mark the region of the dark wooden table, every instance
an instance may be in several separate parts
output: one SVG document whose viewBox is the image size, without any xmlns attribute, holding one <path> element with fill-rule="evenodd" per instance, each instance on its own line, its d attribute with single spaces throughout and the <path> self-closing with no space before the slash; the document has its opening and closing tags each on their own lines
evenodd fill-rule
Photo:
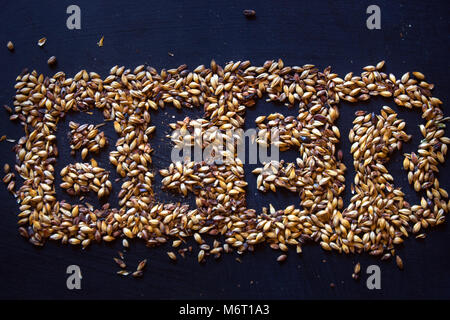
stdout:
<svg viewBox="0 0 450 320">
<path fill-rule="evenodd" d="M 436 84 L 435 95 L 444 101 L 444 112 L 449 115 L 447 108 L 449 86 L 449 6 L 447 1 L 376 1 L 381 9 L 381 30 L 368 30 L 366 25 L 368 1 L 204 1 L 76 1 L 81 9 L 81 30 L 68 30 L 66 25 L 68 1 L 16 1 L 2 1 L 0 13 L 0 104 L 12 104 L 15 78 L 26 66 L 49 76 L 56 72 L 47 66 L 47 59 L 54 54 L 58 61 L 57 69 L 72 75 L 83 68 L 106 76 L 111 66 L 118 64 L 132 68 L 145 62 L 158 69 L 176 67 L 184 62 L 190 67 L 209 63 L 212 58 L 222 65 L 228 61 L 249 59 L 255 64 L 263 64 L 265 60 L 282 58 L 286 65 L 315 64 L 321 68 L 331 65 L 334 71 L 342 75 L 351 71 L 359 73 L 364 66 L 386 60 L 385 71 L 400 75 L 407 71 L 419 70 L 426 74 L 428 81 Z M 199 265 L 193 257 L 173 263 L 166 257 L 166 247 L 149 249 L 141 242 L 133 242 L 127 256 L 127 263 L 135 266 L 140 259 L 149 258 L 147 270 L 143 279 L 122 278 L 116 275 L 117 267 L 111 258 L 122 248 L 119 242 L 109 245 L 95 245 L 85 250 L 49 243 L 43 248 L 35 248 L 19 236 L 17 229 L 18 205 L 2 183 L 0 187 L 0 197 L 2 204 L 0 230 L 0 298 L 60 298 L 231 299 L 410 298 L 450 298 L 450 229 L 447 224 L 431 231 L 425 240 L 408 239 L 398 250 L 405 264 L 405 271 L 399 271 L 393 261 L 383 262 L 367 255 L 341 255 L 325 252 L 316 244 L 307 245 L 300 257 L 291 251 L 285 264 L 280 265 L 274 260 L 279 253 L 265 247 L 258 248 L 254 254 L 245 254 L 238 263 L 235 255 L 228 255 L 217 261 L 209 259 L 205 265 Z M 421 138 L 417 126 L 421 121 L 418 113 L 398 109 L 392 100 L 379 98 L 360 105 L 341 104 L 339 125 L 343 138 L 342 145 L 347 172 L 346 204 L 350 197 L 349 187 L 354 174 L 347 136 L 355 111 L 360 109 L 378 112 L 384 104 L 399 110 L 399 117 L 407 120 L 407 132 L 414 135 L 413 140 L 393 156 L 388 166 L 395 179 L 396 186 L 402 187 L 411 203 L 418 203 L 417 195 L 407 183 L 405 172 L 401 170 L 402 153 L 415 150 Z M 152 143 L 155 148 L 154 168 L 159 169 L 169 165 L 170 143 L 164 136 L 168 132 L 167 123 L 188 115 L 201 116 L 200 112 L 177 112 L 169 108 L 166 114 L 157 111 L 152 119 L 157 125 L 157 134 Z M 297 195 L 283 192 L 265 195 L 255 190 L 256 179 L 249 171 L 253 168 L 249 165 L 245 167 L 249 184 L 248 206 L 257 209 L 272 203 L 277 209 L 298 202 Z M 85 115 L 71 116 L 61 124 L 58 139 L 61 154 L 57 169 L 75 161 L 68 153 L 66 133 L 69 120 L 101 122 L 101 114 L 90 118 Z M 279 111 L 286 114 L 296 113 L 282 106 L 266 103 L 262 100 L 247 112 L 246 126 L 250 126 L 258 115 Z M 79 265 L 83 273 L 82 289 L 69 291 L 66 287 L 66 267 L 72 264 Z M 367 290 L 365 268 L 372 264 L 379 265 L 382 271 L 381 290 Z M 0 134 L 16 139 L 23 135 L 22 127 L 9 121 L 6 112 L 1 111 Z M 15 161 L 11 143 L 1 142 L 1 165 Z M 160 191 L 161 177 L 157 176 L 155 190 L 163 201 L 183 200 Z M 449 191 L 449 164 L 441 167 L 440 182 Z M 361 281 L 355 282 L 351 277 L 354 263 L 360 261 L 362 266 Z M 255 9 L 258 16 L 250 21 L 243 16 L 242 9 Z M 110 170 L 106 152 L 96 159 Z M 37 46 L 37 40 L 45 35 L 49 41 L 42 49 Z M 16 48 L 12 54 L 5 47 L 7 40 L 12 40 Z M 290 162 L 296 157 L 294 152 L 281 155 Z M 113 142 L 116 136 L 111 127 L 105 128 Z M 101 49 L 95 44 L 104 36 L 104 45 Z"/>
</svg>

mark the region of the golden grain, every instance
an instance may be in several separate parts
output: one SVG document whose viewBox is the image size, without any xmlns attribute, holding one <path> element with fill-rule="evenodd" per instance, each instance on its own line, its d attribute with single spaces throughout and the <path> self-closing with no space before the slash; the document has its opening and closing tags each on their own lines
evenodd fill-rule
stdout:
<svg viewBox="0 0 450 320">
<path fill-rule="evenodd" d="M 413 231 L 417 233 L 444 222 L 449 207 L 448 194 L 437 181 L 438 164 L 445 160 L 449 138 L 444 136 L 445 119 L 440 108 L 442 101 L 430 95 L 434 85 L 424 81 L 425 76 L 419 72 L 406 73 L 400 77 L 382 72 L 384 61 L 365 67 L 360 75 L 349 73 L 342 78 L 327 68 L 320 70 L 313 65 L 287 67 L 281 59 L 267 61 L 261 66 L 252 66 L 249 61 L 235 61 L 220 67 L 214 60 L 191 71 L 185 65 L 161 71 L 142 65 L 132 69 L 114 65 L 105 80 L 95 73 L 82 70 L 70 78 L 60 71 L 50 78 L 34 71 L 21 74 L 16 78 L 14 105 L 10 119 L 27 123 L 25 135 L 14 148 L 18 162 L 14 170 L 24 179 L 16 192 L 14 173 L 8 172 L 3 180 L 17 197 L 20 207 L 18 216 L 19 232 L 34 245 L 41 245 L 48 239 L 85 247 L 94 242 L 109 242 L 121 237 L 142 239 L 149 246 L 161 245 L 174 237 L 173 248 L 181 245 L 181 239 L 193 236 L 200 249 L 197 258 L 200 263 L 212 254 L 217 257 L 223 253 L 252 251 L 257 244 L 266 243 L 272 248 L 284 252 L 294 246 L 299 254 L 305 241 L 316 241 L 323 249 L 346 253 L 367 253 L 385 257 Z M 222 164 L 188 161 L 173 163 L 161 170 L 163 189 L 186 195 L 193 192 L 196 199 L 196 209 L 180 203 L 159 203 L 153 195 L 152 147 L 150 143 L 155 126 L 151 126 L 151 112 L 169 105 L 179 108 L 204 107 L 204 117 L 200 119 L 187 118 L 169 125 L 172 131 L 168 138 L 177 146 L 194 145 L 196 131 L 202 138 L 202 148 L 217 148 L 219 131 L 243 128 L 245 110 L 265 95 L 271 101 L 298 107 L 298 116 L 287 116 L 277 113 L 257 118 L 254 141 L 262 146 L 270 146 L 275 140 L 274 129 L 278 130 L 279 139 L 276 143 L 280 150 L 296 150 L 298 157 L 295 162 L 272 161 L 255 170 L 258 191 L 275 192 L 281 188 L 300 194 L 299 207 L 250 209 L 246 205 L 247 184 L 242 160 L 237 158 L 235 148 L 220 154 L 226 160 Z M 108 203 L 97 210 L 87 204 L 70 204 L 55 197 L 55 165 L 58 154 L 56 138 L 59 119 L 70 111 L 91 112 L 94 108 L 102 111 L 105 121 L 112 121 L 118 138 L 108 157 L 122 181 L 119 193 L 119 208 L 111 208 Z M 393 186 L 393 178 L 384 165 L 391 153 L 409 139 L 404 130 L 406 125 L 390 107 L 384 107 L 376 114 L 357 111 L 349 137 L 356 172 L 350 204 L 344 209 L 343 197 L 346 166 L 342 162 L 342 151 L 336 149 L 342 135 L 337 126 L 340 100 L 356 103 L 377 95 L 391 97 L 398 106 L 421 109 L 424 122 L 420 129 L 423 139 L 416 152 L 405 155 L 403 166 L 414 189 L 423 193 L 423 201 L 412 206 L 405 201 L 403 192 Z M 62 188 L 75 195 L 91 191 L 104 198 L 113 190 L 107 172 L 92 161 L 68 165 L 62 171 Z M 98 130 L 99 126 L 73 124 L 73 150 L 81 149 L 83 159 L 91 152 L 97 152 L 107 144 L 106 137 Z M 208 246 L 205 235 L 225 237 L 223 245 Z M 230 137 L 223 135 L 226 145 L 235 146 Z M 143 276 L 139 269 L 132 276 Z"/>
</svg>

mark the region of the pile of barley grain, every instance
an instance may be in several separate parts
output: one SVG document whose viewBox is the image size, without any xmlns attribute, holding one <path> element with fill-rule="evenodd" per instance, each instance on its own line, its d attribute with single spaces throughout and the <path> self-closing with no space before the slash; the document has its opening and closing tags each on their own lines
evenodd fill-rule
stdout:
<svg viewBox="0 0 450 320">
<path fill-rule="evenodd" d="M 103 131 L 98 130 L 99 125 L 95 126 L 92 124 L 79 124 L 71 121 L 69 124 L 71 131 L 69 132 L 70 146 L 74 155 L 76 151 L 82 147 L 81 155 L 83 160 L 87 157 L 88 153 L 96 153 L 107 145 L 108 141 Z"/>
<path fill-rule="evenodd" d="M 364 251 L 374 255 L 393 255 L 395 246 L 410 234 L 442 223 L 449 208 L 447 192 L 440 187 L 437 177 L 438 163 L 444 161 L 450 139 L 444 136 L 445 119 L 439 105 L 443 103 L 431 94 L 434 85 L 425 81 L 424 75 L 418 72 L 407 73 L 399 78 L 381 71 L 384 63 L 365 67 L 361 75 L 348 74 L 341 78 L 328 67 L 322 71 L 311 65 L 289 67 L 280 60 L 253 67 L 249 61 L 231 62 L 222 67 L 214 63 L 189 70 L 186 65 L 158 72 L 154 68 L 141 65 L 132 70 L 116 66 L 110 70 L 110 75 L 103 79 L 96 73 L 83 70 L 71 78 L 60 71 L 51 77 L 25 70 L 17 79 L 12 120 L 20 121 L 26 133 L 13 148 L 17 155 L 16 173 L 25 180 L 17 191 L 12 184 L 12 172 L 5 179 L 20 204 L 19 221 L 20 233 L 35 245 L 42 245 L 48 238 L 85 247 L 94 241 L 110 241 L 122 237 L 143 239 L 149 246 L 163 243 L 174 237 L 173 248 L 179 247 L 186 237 L 193 236 L 200 247 L 198 260 L 203 261 L 209 254 L 218 257 L 224 252 L 252 250 L 257 243 L 268 243 L 272 248 L 287 251 L 291 245 L 300 253 L 304 242 L 311 240 L 319 242 L 324 249 L 347 253 Z M 258 130 L 257 143 L 268 145 L 271 141 L 270 128 L 280 129 L 279 148 L 299 150 L 296 163 L 273 162 L 255 170 L 259 190 L 266 191 L 284 188 L 299 194 L 299 204 L 276 210 L 273 206 L 260 212 L 247 208 L 245 197 L 247 191 L 243 163 L 235 154 L 227 154 L 227 161 L 221 164 L 178 162 L 161 171 L 164 188 L 186 195 L 189 191 L 196 195 L 196 209 L 177 203 L 158 203 L 154 197 L 150 136 L 155 129 L 151 124 L 151 111 L 170 105 L 180 108 L 202 107 L 204 111 L 203 119 L 186 119 L 170 125 L 172 129 L 192 132 L 194 126 L 203 136 L 203 149 L 215 142 L 208 130 L 215 127 L 222 132 L 243 127 L 246 108 L 253 106 L 265 93 L 270 101 L 277 101 L 298 108 L 298 117 L 290 117 L 274 114 L 256 119 Z M 97 210 L 86 204 L 71 205 L 55 197 L 55 164 L 58 153 L 56 138 L 58 121 L 70 111 L 85 112 L 95 108 L 102 110 L 106 121 L 112 121 L 119 138 L 108 158 L 124 181 L 119 192 L 119 208 L 110 208 L 108 204 Z M 405 122 L 398 120 L 393 109 L 384 107 L 379 115 L 358 112 L 350 136 L 356 174 L 352 201 L 346 209 L 343 205 L 344 177 L 345 167 L 342 161 L 342 153 L 335 149 L 341 135 L 335 123 L 339 116 L 338 105 L 341 100 L 357 103 L 378 95 L 393 98 L 397 105 L 421 111 L 425 123 L 419 126 L 424 137 L 417 152 L 405 155 L 404 167 L 415 190 L 423 195 L 421 203 L 411 206 L 403 199 L 403 193 L 393 186 L 393 180 L 384 165 L 392 151 L 410 138 L 404 133 Z M 112 187 L 104 172 L 89 164 L 76 164 L 65 168 L 62 173 L 65 187 L 74 192 L 93 189 L 100 196 L 107 195 Z M 72 130 L 84 132 L 73 140 L 75 145 L 90 150 L 102 145 L 102 139 L 74 124 Z M 181 147 L 194 141 L 174 133 L 171 140 Z M 201 236 L 206 235 L 223 236 L 224 243 L 217 241 L 210 247 Z M 181 248 L 177 252 L 183 256 L 187 249 Z M 176 254 L 170 251 L 169 257 L 176 260 Z"/>
<path fill-rule="evenodd" d="M 97 166 L 93 166 L 88 163 L 75 163 L 67 166 L 62 169 L 60 174 L 63 182 L 60 186 L 68 193 L 71 195 L 78 195 L 82 193 L 86 193 L 92 191 L 96 193 L 100 199 L 105 196 L 108 196 L 112 188 L 112 183 L 108 180 L 110 174 L 106 170 Z M 42 187 L 47 190 L 52 190 L 47 184 L 41 184 Z"/>
</svg>

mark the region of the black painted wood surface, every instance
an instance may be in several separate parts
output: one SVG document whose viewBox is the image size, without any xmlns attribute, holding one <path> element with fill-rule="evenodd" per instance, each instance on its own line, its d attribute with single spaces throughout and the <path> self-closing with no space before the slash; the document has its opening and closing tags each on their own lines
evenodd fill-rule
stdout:
<svg viewBox="0 0 450 320">
<path fill-rule="evenodd" d="M 26 67 L 48 75 L 56 73 L 47 66 L 47 59 L 54 54 L 58 61 L 56 69 L 71 75 L 84 68 L 105 77 L 112 66 L 118 64 L 132 68 L 145 62 L 158 69 L 175 67 L 184 63 L 193 68 L 200 64 L 208 64 L 213 57 L 221 65 L 231 60 L 251 60 L 255 65 L 263 64 L 265 60 L 282 58 L 286 65 L 315 64 L 321 68 L 331 65 L 334 71 L 342 75 L 351 71 L 359 73 L 364 66 L 386 60 L 385 71 L 401 76 L 404 72 L 418 70 L 426 74 L 428 81 L 437 84 L 433 94 L 444 101 L 443 111 L 449 116 L 446 105 L 450 88 L 448 78 L 449 26 L 449 4 L 445 1 L 376 1 L 381 9 L 381 30 L 367 30 L 366 25 L 366 9 L 372 1 L 151 1 L 3 1 L 0 5 L 0 104 L 12 104 L 15 77 Z M 431 231 L 425 240 L 408 239 L 398 250 L 406 267 L 400 272 L 393 261 L 383 262 L 367 255 L 341 255 L 325 252 L 316 244 L 305 245 L 303 254 L 298 256 L 292 250 L 286 263 L 280 265 L 274 260 L 279 253 L 265 247 L 258 248 L 255 253 L 242 255 L 240 263 L 235 260 L 236 255 L 225 256 L 218 261 L 210 259 L 203 265 L 198 264 L 195 256 L 173 263 L 166 256 L 167 247 L 149 249 L 141 241 L 133 242 L 126 256 L 127 263 L 135 267 L 139 259 L 148 258 L 147 271 L 142 279 L 122 278 L 114 274 L 118 269 L 112 258 L 122 247 L 119 241 L 111 245 L 94 245 L 85 250 L 49 243 L 44 248 L 35 248 L 19 236 L 17 229 L 18 205 L 2 183 L 0 187 L 0 198 L 2 203 L 0 230 L 0 297 L 58 299 L 84 298 L 161 299 L 247 299 L 438 298 L 450 298 L 450 229 L 447 223 Z M 356 110 L 379 111 L 382 105 L 388 105 L 399 111 L 399 117 L 407 120 L 407 132 L 414 135 L 413 140 L 393 156 L 388 168 L 394 177 L 396 186 L 402 187 L 411 203 L 417 203 L 418 198 L 407 182 L 406 173 L 401 169 L 402 153 L 415 150 L 421 138 L 417 126 L 421 121 L 418 113 L 397 108 L 392 100 L 379 98 L 360 105 L 341 104 L 339 124 L 347 173 L 346 204 L 350 197 L 350 187 L 354 174 L 347 135 Z M 201 112 L 179 112 L 168 108 L 154 114 L 153 120 L 157 125 L 157 134 L 151 143 L 155 146 L 154 168 L 159 169 L 169 165 L 170 143 L 164 136 L 168 131 L 167 124 L 186 115 L 200 116 Z M 251 173 L 251 165 L 245 167 L 248 184 L 248 206 L 257 209 L 270 203 L 279 208 L 298 202 L 296 194 L 282 193 L 264 195 L 256 190 L 256 178 Z M 101 122 L 101 114 L 90 117 L 78 114 L 68 118 L 59 126 L 58 141 L 61 154 L 57 169 L 75 161 L 68 153 L 67 126 L 70 120 Z M 278 111 L 287 114 L 296 113 L 283 106 L 266 103 L 263 99 L 247 112 L 246 126 L 250 126 L 257 116 Z M 370 291 L 365 284 L 365 268 L 372 264 L 380 265 L 382 272 L 382 289 Z M 83 274 L 82 289 L 70 291 L 66 287 L 66 267 L 71 264 L 80 265 Z M 0 134 L 16 139 L 23 135 L 21 126 L 10 122 L 6 112 L 0 111 Z M 66 7 L 75 3 L 81 7 L 81 30 L 67 30 L 66 25 Z M 15 162 L 11 143 L 1 142 L 1 164 Z M 447 164 L 441 167 L 440 179 L 442 186 L 448 190 L 450 176 Z M 155 192 L 165 201 L 180 199 L 159 190 L 161 177 L 157 177 Z M 361 281 L 351 279 L 354 264 L 359 261 L 362 266 Z M 256 9 L 256 19 L 245 19 L 242 9 Z M 112 169 L 105 151 L 97 160 L 107 168 Z M 12 54 L 5 48 L 8 40 L 14 41 L 15 50 Z M 42 49 L 36 43 L 44 35 L 49 40 Z M 116 136 L 110 126 L 104 128 L 113 142 Z M 287 153 L 282 157 L 292 161 L 296 154 Z M 100 48 L 95 44 L 104 36 L 104 46 Z M 116 194 L 120 185 L 113 185 Z"/>
</svg>

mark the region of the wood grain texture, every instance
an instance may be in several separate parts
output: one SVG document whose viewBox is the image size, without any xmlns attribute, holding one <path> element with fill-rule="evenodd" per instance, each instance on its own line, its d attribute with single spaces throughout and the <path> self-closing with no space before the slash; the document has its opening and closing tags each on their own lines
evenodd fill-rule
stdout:
<svg viewBox="0 0 450 320">
<path fill-rule="evenodd" d="M 175 67 L 184 63 L 191 67 L 208 63 L 213 57 L 220 65 L 231 60 L 250 60 L 255 64 L 262 64 L 266 59 L 283 58 L 285 65 L 315 64 L 321 68 L 331 65 L 336 73 L 359 72 L 363 66 L 386 60 L 386 71 L 399 75 L 407 71 L 420 70 L 436 87 L 433 94 L 448 103 L 449 4 L 445 1 L 377 1 L 382 13 L 382 30 L 371 31 L 366 28 L 366 11 L 369 1 L 178 1 L 78 1 L 82 14 L 82 29 L 73 31 L 66 28 L 68 1 L 15 1 L 2 2 L 0 13 L 0 69 L 0 104 L 12 104 L 14 78 L 26 67 L 51 76 L 55 72 L 47 67 L 47 59 L 54 54 L 58 60 L 57 69 L 73 75 L 82 68 L 105 75 L 114 64 L 134 67 L 145 62 L 158 69 Z M 291 251 L 285 264 L 279 265 L 275 260 L 279 253 L 263 247 L 241 257 L 242 263 L 235 262 L 235 255 L 224 256 L 219 263 L 210 258 L 205 265 L 198 265 L 195 256 L 172 263 L 165 254 L 166 248 L 147 249 L 141 242 L 133 242 L 125 261 L 135 267 L 144 257 L 149 260 L 143 279 L 121 278 L 114 273 L 118 270 L 112 258 L 121 247 L 119 242 L 109 245 L 95 245 L 84 251 L 51 243 L 42 248 L 34 248 L 20 237 L 17 231 L 17 203 L 1 184 L 0 197 L 2 204 L 0 230 L 0 298 L 14 299 L 22 298 L 61 299 L 81 298 L 132 299 L 217 299 L 424 298 L 450 298 L 450 249 L 450 229 L 447 224 L 430 232 L 426 240 L 409 239 L 398 249 L 406 268 L 400 272 L 393 261 L 383 262 L 368 256 L 349 256 L 326 253 L 316 244 L 306 245 L 300 257 Z M 393 156 L 388 167 L 394 177 L 396 186 L 402 187 L 411 203 L 417 202 L 417 196 L 407 183 L 406 175 L 401 169 L 401 153 L 414 151 L 420 140 L 417 125 L 420 121 L 418 113 L 399 110 L 399 118 L 407 120 L 407 131 L 414 139 Z M 354 175 L 347 136 L 355 110 L 362 109 L 378 112 L 385 103 L 398 111 L 392 100 L 375 99 L 359 106 L 342 104 L 339 125 L 343 138 L 344 161 L 348 169 L 346 203 L 350 197 L 349 187 Z M 167 109 L 152 116 L 158 132 L 151 143 L 155 147 L 154 166 L 158 169 L 168 165 L 170 146 L 165 136 L 168 123 L 190 114 Z M 249 207 L 257 209 L 272 202 L 276 208 L 299 202 L 295 194 L 281 193 L 264 195 L 256 191 L 256 178 L 250 173 L 252 166 L 246 166 Z M 74 161 L 68 153 L 66 137 L 68 121 L 93 121 L 84 115 L 71 115 L 61 125 L 58 140 L 61 151 L 58 169 Z M 371 264 L 379 264 L 382 270 L 382 291 L 369 291 L 365 285 L 365 268 Z M 257 116 L 278 111 L 287 114 L 296 113 L 284 107 L 259 101 L 256 107 L 248 110 L 246 124 L 250 125 Z M 66 267 L 71 264 L 80 265 L 83 275 L 82 290 L 72 292 L 66 288 Z M 9 121 L 6 112 L 1 111 L 0 134 L 17 139 L 23 134 L 21 128 Z M 15 161 L 9 142 L 1 142 L 1 165 Z M 449 163 L 441 167 L 440 182 L 449 191 Z M 359 261 L 362 267 L 361 280 L 356 283 L 351 277 L 354 264 Z M 243 9 L 256 9 L 256 19 L 248 20 L 242 14 Z M 107 160 L 107 152 L 96 159 L 107 168 L 112 169 Z M 157 180 L 156 191 L 163 201 L 172 198 L 160 190 Z M 48 39 L 45 47 L 39 48 L 36 43 L 44 35 Z M 14 41 L 15 50 L 12 54 L 5 47 L 8 40 Z M 111 127 L 103 127 L 109 137 L 116 138 Z M 281 155 L 292 162 L 295 154 L 287 153 Z M 101 49 L 95 44 L 104 36 L 104 45 Z M 101 115 L 95 115 L 95 123 L 101 122 Z M 330 288 L 330 282 L 336 283 L 335 289 Z"/>
</svg>

